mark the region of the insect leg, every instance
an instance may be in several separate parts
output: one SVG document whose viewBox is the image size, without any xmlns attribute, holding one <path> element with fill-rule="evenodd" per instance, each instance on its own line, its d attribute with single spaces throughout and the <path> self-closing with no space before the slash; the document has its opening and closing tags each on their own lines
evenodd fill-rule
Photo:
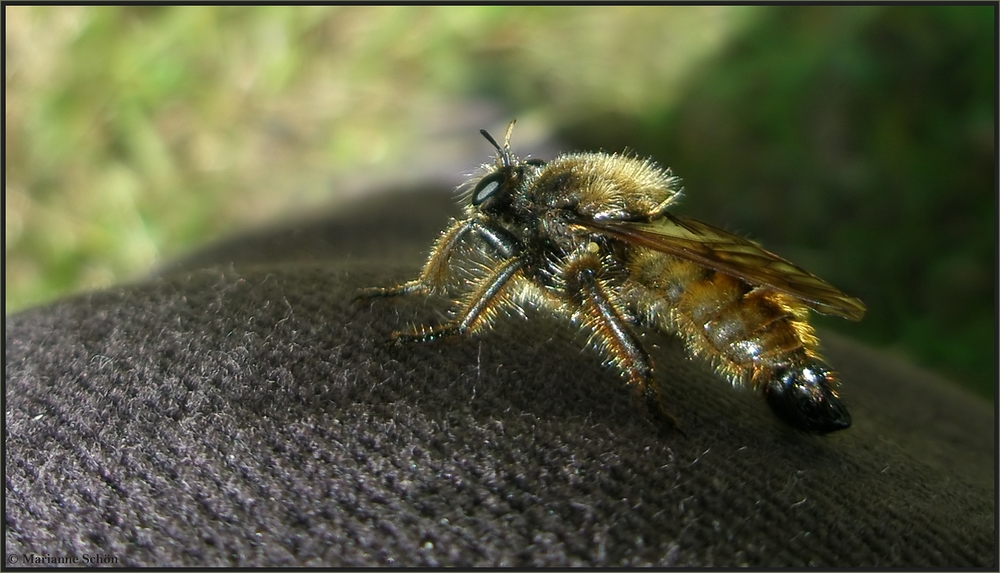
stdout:
<svg viewBox="0 0 1000 573">
<path fill-rule="evenodd" d="M 506 231 L 502 229 L 488 226 L 477 220 L 472 220 L 473 227 L 478 234 L 489 244 L 494 248 L 494 250 L 504 258 L 509 258 L 515 256 L 521 249 L 520 242 Z"/>
<path fill-rule="evenodd" d="M 394 339 L 402 341 L 428 341 L 444 337 L 474 332 L 491 321 L 495 316 L 499 306 L 504 304 L 503 293 L 513 277 L 520 271 L 524 264 L 523 258 L 516 257 L 503 262 L 488 276 L 480 282 L 468 298 L 457 319 L 445 324 L 408 333 L 397 332 L 392 335 Z"/>
<path fill-rule="evenodd" d="M 446 278 L 448 260 L 454 250 L 473 226 L 473 218 L 455 222 L 445 230 L 435 243 L 432 249 L 431 253 L 418 278 L 399 285 L 388 287 L 371 287 L 360 290 L 355 300 L 370 298 L 396 296 L 417 293 L 427 293 L 442 285 Z"/>
<path fill-rule="evenodd" d="M 595 256 L 583 256 L 572 262 L 563 269 L 567 294 L 598 345 L 611 355 L 611 359 L 627 376 L 630 384 L 643 396 L 651 413 L 655 416 L 663 418 L 672 426 L 678 427 L 676 420 L 663 405 L 661 393 L 654 380 L 651 360 L 636 338 L 624 315 L 623 306 L 598 277 L 600 269 L 600 259 Z"/>
<path fill-rule="evenodd" d="M 393 287 L 373 287 L 360 290 L 355 300 L 403 295 L 419 293 L 428 294 L 443 286 L 448 276 L 448 262 L 455 249 L 460 245 L 466 234 L 475 231 L 500 254 L 506 258 L 513 256 L 518 249 L 516 239 L 500 231 L 491 229 L 475 218 L 455 222 L 445 230 L 433 246 L 431 253 L 418 278 Z"/>
</svg>

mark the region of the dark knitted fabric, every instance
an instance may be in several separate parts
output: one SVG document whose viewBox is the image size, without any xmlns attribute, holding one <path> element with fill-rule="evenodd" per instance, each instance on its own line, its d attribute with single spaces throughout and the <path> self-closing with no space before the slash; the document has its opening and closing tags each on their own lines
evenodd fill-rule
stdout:
<svg viewBox="0 0 1000 573">
<path fill-rule="evenodd" d="M 778 422 L 758 394 L 732 389 L 706 366 L 686 359 L 677 340 L 648 332 L 643 339 L 658 367 L 658 381 L 684 433 L 655 427 L 617 374 L 607 368 L 572 327 L 540 314 L 500 320 L 497 329 L 474 338 L 401 346 L 386 344 L 390 331 L 440 319 L 444 305 L 421 298 L 354 304 L 356 288 L 412 279 L 437 232 L 445 225 L 451 199 L 444 195 L 392 194 L 332 217 L 250 234 L 189 258 L 155 278 L 65 300 L 5 318 L 5 536 L 8 555 L 111 556 L 123 565 L 429 565 L 603 565 L 995 567 L 994 413 L 990 405 L 883 354 L 825 334 L 826 355 L 845 381 L 841 392 L 855 419 L 853 428 L 830 436 L 805 435 Z"/>
</svg>

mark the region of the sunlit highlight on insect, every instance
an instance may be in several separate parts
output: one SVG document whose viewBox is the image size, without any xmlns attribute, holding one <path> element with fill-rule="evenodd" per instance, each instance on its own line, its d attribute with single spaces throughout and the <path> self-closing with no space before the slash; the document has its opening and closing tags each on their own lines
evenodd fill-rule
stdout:
<svg viewBox="0 0 1000 573">
<path fill-rule="evenodd" d="M 776 415 L 802 430 L 824 433 L 849 428 L 852 419 L 836 393 L 837 379 L 818 354 L 818 341 L 807 321 L 808 309 L 860 321 L 866 307 L 822 280 L 752 242 L 701 222 L 677 217 L 667 211 L 681 195 L 681 180 L 649 160 L 608 153 L 564 153 L 551 161 L 517 158 L 510 149 L 511 121 L 502 148 L 486 130 L 480 131 L 497 150 L 497 160 L 461 187 L 467 198 L 464 218 L 451 223 L 435 244 L 418 278 L 394 287 L 363 289 L 358 298 L 415 294 L 448 296 L 458 307 L 453 321 L 394 335 L 397 340 L 425 341 L 486 331 L 501 314 L 521 314 L 526 305 L 548 310 L 579 325 L 589 333 L 589 345 L 598 348 L 654 410 L 673 419 L 663 405 L 650 358 L 640 343 L 636 328 L 647 327 L 681 336 L 690 354 L 707 360 L 730 382 L 762 391 Z"/>
</svg>

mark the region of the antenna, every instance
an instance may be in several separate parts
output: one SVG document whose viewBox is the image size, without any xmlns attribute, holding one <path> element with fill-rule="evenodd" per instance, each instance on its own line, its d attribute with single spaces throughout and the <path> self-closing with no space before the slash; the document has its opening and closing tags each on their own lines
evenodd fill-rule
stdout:
<svg viewBox="0 0 1000 573">
<path fill-rule="evenodd" d="M 517 119 L 513 119 L 509 124 L 506 130 L 505 137 L 505 142 L 503 147 L 500 146 L 491 134 L 484 129 L 479 130 L 481 134 L 497 149 L 502 167 L 506 168 L 510 167 L 514 164 L 513 157 L 510 150 L 510 140 L 512 129 Z"/>
<path fill-rule="evenodd" d="M 480 132 L 497 150 L 497 151 L 502 153 L 503 150 L 489 132 L 484 129 L 481 129 Z"/>
</svg>

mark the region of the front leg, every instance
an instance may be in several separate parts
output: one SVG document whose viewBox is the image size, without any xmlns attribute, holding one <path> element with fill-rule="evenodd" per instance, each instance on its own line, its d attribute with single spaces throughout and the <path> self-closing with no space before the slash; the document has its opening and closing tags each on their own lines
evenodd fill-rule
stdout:
<svg viewBox="0 0 1000 573">
<path fill-rule="evenodd" d="M 517 241 L 506 232 L 489 228 L 476 217 L 453 222 L 440 236 L 432 248 L 431 253 L 418 278 L 393 287 L 373 287 L 361 289 L 354 300 L 413 294 L 430 294 L 442 288 L 447 281 L 449 261 L 456 248 L 460 245 L 468 233 L 476 232 L 498 253 L 505 258 L 512 257 L 518 250 Z"/>
<path fill-rule="evenodd" d="M 432 248 L 431 253 L 418 278 L 399 285 L 388 287 L 372 287 L 360 289 L 355 299 L 356 301 L 370 298 L 395 296 L 419 293 L 427 294 L 434 291 L 443 285 L 447 277 L 448 262 L 454 250 L 461 242 L 464 237 L 474 226 L 474 218 L 453 222 L 442 234 L 437 240 Z"/>
<path fill-rule="evenodd" d="M 518 275 L 525 263 L 523 258 L 515 257 L 503 262 L 479 283 L 466 299 L 458 316 L 455 320 L 438 326 L 427 328 L 422 327 L 413 332 L 407 333 L 397 332 L 392 335 L 394 339 L 402 341 L 429 341 L 439 338 L 472 333 L 491 324 L 497 313 L 505 304 L 510 304 L 510 300 L 505 295 L 512 280 Z"/>
<path fill-rule="evenodd" d="M 592 334 L 591 341 L 610 356 L 612 363 L 622 371 L 635 391 L 643 396 L 650 411 L 654 416 L 665 418 L 670 425 L 678 427 L 676 420 L 664 406 L 658 385 L 654 381 L 651 360 L 639 342 L 627 318 L 624 305 L 611 288 L 599 278 L 602 267 L 599 255 L 587 252 L 567 262 L 561 272 L 567 302 L 574 313 Z"/>
</svg>

